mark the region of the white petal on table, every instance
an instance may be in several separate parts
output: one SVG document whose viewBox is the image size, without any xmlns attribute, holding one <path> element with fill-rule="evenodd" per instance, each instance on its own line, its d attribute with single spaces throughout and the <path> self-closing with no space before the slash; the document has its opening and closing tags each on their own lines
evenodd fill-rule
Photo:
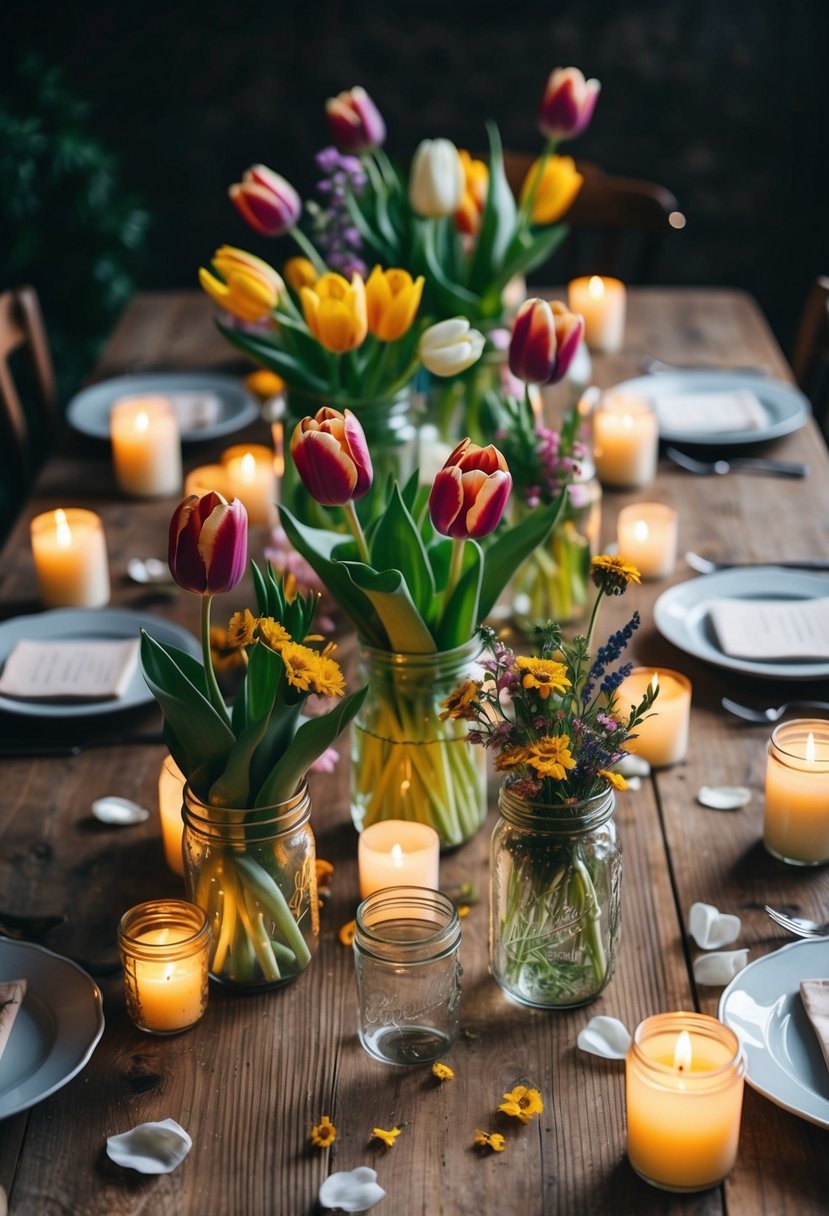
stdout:
<svg viewBox="0 0 829 1216">
<path fill-rule="evenodd" d="M 591 1019 L 578 1035 L 577 1044 L 580 1049 L 590 1054 L 609 1059 L 624 1059 L 631 1044 L 631 1035 L 621 1021 L 610 1016 L 598 1015 Z"/>
<path fill-rule="evenodd" d="M 689 932 L 699 947 L 706 950 L 718 949 L 733 942 L 738 938 L 741 927 L 741 919 L 735 915 L 722 913 L 713 905 L 701 902 L 697 902 L 692 905 L 689 915 Z"/>
<path fill-rule="evenodd" d="M 128 1132 L 107 1138 L 107 1154 L 115 1163 L 145 1174 L 155 1174 L 170 1173 L 184 1160 L 192 1145 L 191 1137 L 174 1119 L 166 1119 L 159 1122 L 149 1122 L 138 1125 Z"/>
<path fill-rule="evenodd" d="M 710 986 L 725 986 L 746 966 L 748 958 L 748 949 L 742 949 L 737 951 L 712 953 L 698 957 L 694 962 L 693 971 L 695 980 L 700 984 Z"/>
<path fill-rule="evenodd" d="M 332 1174 L 322 1183 L 319 1193 L 319 1203 L 326 1208 L 334 1208 L 347 1212 L 364 1212 L 377 1203 L 385 1196 L 385 1191 L 376 1182 L 377 1172 L 368 1167 L 358 1167 L 351 1171 L 343 1171 Z"/>
<path fill-rule="evenodd" d="M 651 771 L 651 766 L 649 762 L 642 757 L 634 754 L 627 754 L 615 765 L 613 766 L 615 771 L 626 777 L 645 776 L 649 775 Z"/>
<path fill-rule="evenodd" d="M 747 787 L 715 786 L 701 786 L 697 793 L 697 801 L 702 805 L 712 809 L 731 811 L 740 809 L 751 801 L 751 790 Z"/>
</svg>

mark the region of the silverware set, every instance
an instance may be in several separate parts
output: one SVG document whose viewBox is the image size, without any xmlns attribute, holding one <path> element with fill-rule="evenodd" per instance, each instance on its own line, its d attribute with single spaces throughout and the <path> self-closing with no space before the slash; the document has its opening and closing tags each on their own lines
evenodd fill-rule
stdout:
<svg viewBox="0 0 829 1216">
<path fill-rule="evenodd" d="M 805 918 L 792 916 L 765 904 L 765 910 L 769 917 L 778 925 L 794 935 L 803 938 L 821 938 L 829 936 L 829 922 L 821 923 Z"/>
<path fill-rule="evenodd" d="M 760 724 L 777 722 L 789 711 L 806 709 L 823 711 L 829 713 L 829 702 L 810 700 L 793 700 L 774 707 L 754 707 L 741 704 L 724 697 L 721 701 L 721 705 L 727 712 L 746 721 Z"/>
<path fill-rule="evenodd" d="M 808 466 L 799 462 L 791 462 L 777 459 L 754 457 L 734 457 L 709 461 L 699 460 L 672 446 L 667 446 L 664 453 L 674 464 L 695 475 L 725 475 L 737 471 L 793 478 L 802 478 L 807 476 L 809 472 Z"/>
<path fill-rule="evenodd" d="M 829 571 L 829 559 L 819 558 L 808 558 L 779 560 L 775 559 L 751 561 L 715 561 L 693 551 L 687 551 L 684 556 L 687 565 L 701 574 L 708 574 L 723 570 L 738 569 L 748 569 L 772 566 L 777 568 L 803 570 L 821 573 Z"/>
</svg>

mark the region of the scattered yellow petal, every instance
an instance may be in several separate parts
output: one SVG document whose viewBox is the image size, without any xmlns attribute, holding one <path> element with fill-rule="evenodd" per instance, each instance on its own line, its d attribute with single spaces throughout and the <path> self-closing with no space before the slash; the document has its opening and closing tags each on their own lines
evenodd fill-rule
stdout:
<svg viewBox="0 0 829 1216">
<path fill-rule="evenodd" d="M 338 932 L 338 938 L 341 944 L 348 947 L 352 946 L 355 934 L 356 926 L 356 920 L 352 920 L 345 923 Z"/>
<path fill-rule="evenodd" d="M 460 905 L 457 909 L 459 918 L 463 918 L 469 915 L 470 910 L 469 906 L 464 904 L 465 905 Z"/>
<path fill-rule="evenodd" d="M 322 1148 L 327 1148 L 336 1140 L 336 1129 L 327 1115 L 323 1115 L 320 1122 L 312 1128 L 310 1136 L 310 1142 L 313 1147 Z"/>
<path fill-rule="evenodd" d="M 478 1146 L 484 1148 L 488 1148 L 495 1152 L 500 1152 L 504 1151 L 506 1144 L 505 1137 L 499 1133 L 491 1133 L 480 1130 L 476 1130 L 474 1134 L 474 1143 Z"/>
<path fill-rule="evenodd" d="M 401 1133 L 401 1129 L 396 1126 L 390 1130 L 386 1130 L 376 1127 L 372 1129 L 372 1138 L 376 1138 L 382 1141 L 388 1149 L 393 1147 L 397 1138 Z"/>
<path fill-rule="evenodd" d="M 324 884 L 333 876 L 334 870 L 333 864 L 324 859 L 317 857 L 315 862 L 316 868 L 316 874 L 318 886 Z"/>
<path fill-rule="evenodd" d="M 435 1062 L 432 1066 L 431 1071 L 435 1077 L 442 1081 L 454 1079 L 454 1071 L 448 1066 L 440 1062 Z"/>
<path fill-rule="evenodd" d="M 605 769 L 599 769 L 597 775 L 606 779 L 614 789 L 621 791 L 628 789 L 628 784 L 624 776 L 616 771 Z"/>
<path fill-rule="evenodd" d="M 504 1102 L 497 1107 L 498 1111 L 519 1119 L 522 1123 L 526 1124 L 530 1118 L 543 1112 L 544 1108 L 542 1099 L 538 1090 L 520 1085 L 504 1095 Z"/>
</svg>

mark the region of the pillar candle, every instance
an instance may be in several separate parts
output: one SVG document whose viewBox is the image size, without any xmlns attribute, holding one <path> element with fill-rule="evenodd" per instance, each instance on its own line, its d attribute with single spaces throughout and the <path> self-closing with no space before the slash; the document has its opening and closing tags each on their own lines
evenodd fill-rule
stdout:
<svg viewBox="0 0 829 1216">
<path fill-rule="evenodd" d="M 675 509 L 661 503 L 636 503 L 621 509 L 617 521 L 617 534 L 619 554 L 633 563 L 644 577 L 653 579 L 667 577 L 673 573 L 676 559 L 678 518 Z"/>
<path fill-rule="evenodd" d="M 276 521 L 277 485 L 273 450 L 263 445 L 238 445 L 223 452 L 222 460 L 228 496 L 241 499 L 247 511 L 249 523 L 254 526 L 259 525 L 272 526 Z"/>
<path fill-rule="evenodd" d="M 636 736 L 628 746 L 630 752 L 640 756 L 656 768 L 675 764 L 685 759 L 688 743 L 692 687 L 689 680 L 683 674 L 665 669 L 638 666 L 622 682 L 617 694 L 617 703 L 620 714 L 626 713 L 631 705 L 639 705 L 649 686 L 655 682 L 659 691 L 650 713 L 636 728 Z"/>
<path fill-rule="evenodd" d="M 358 856 L 361 900 L 380 889 L 404 886 L 438 889 L 439 867 L 439 837 L 437 832 L 428 825 L 402 820 L 389 820 L 376 823 L 364 829 L 359 837 Z"/>
<path fill-rule="evenodd" d="M 78 508 L 66 508 L 44 513 L 35 517 L 30 526 L 32 550 L 41 599 L 46 607 L 99 607 L 108 604 L 110 596 L 110 584 L 106 543 L 101 519 L 93 512 Z"/>
<path fill-rule="evenodd" d="M 139 1028 L 152 1033 L 167 1034 L 187 1029 L 199 1020 L 206 1007 L 210 932 L 205 910 L 183 901 L 170 899 L 147 902 L 131 909 L 122 917 L 119 928 L 119 945 L 124 971 L 125 994 L 129 1016 Z"/>
<path fill-rule="evenodd" d="M 598 476 L 603 485 L 636 488 L 650 484 L 655 478 L 658 454 L 658 423 L 651 405 L 645 398 L 625 393 L 607 393 L 593 415 L 593 452 Z"/>
<path fill-rule="evenodd" d="M 624 341 L 626 310 L 626 289 L 619 279 L 594 275 L 574 279 L 568 285 L 568 305 L 570 310 L 583 316 L 585 324 L 584 339 L 589 349 L 598 353 L 615 353 L 621 349 Z"/>
<path fill-rule="evenodd" d="M 224 467 L 218 463 L 194 468 L 187 475 L 184 486 L 185 496 L 196 495 L 201 497 L 210 492 L 215 491 L 227 498 L 229 495 Z"/>
<path fill-rule="evenodd" d="M 657 1015 L 642 1022 L 636 1030 L 626 1063 L 627 1150 L 632 1167 L 645 1181 L 669 1191 L 693 1191 L 705 1189 L 721 1183 L 734 1165 L 738 1148 L 745 1070 L 745 1063 L 737 1036 L 715 1018 L 693 1013 L 680 1012 Z"/>
<path fill-rule="evenodd" d="M 184 871 L 182 852 L 182 842 L 183 822 L 181 816 L 185 778 L 172 756 L 168 755 L 162 763 L 158 781 L 158 794 L 159 810 L 165 859 L 168 866 L 173 872 L 183 877 Z"/>
<path fill-rule="evenodd" d="M 786 861 L 801 865 L 816 865 L 829 861 L 829 720 L 796 719 L 776 727 L 769 742 L 765 789 L 764 842 L 768 851 Z"/>
<path fill-rule="evenodd" d="M 180 494 L 182 484 L 182 465 L 180 435 L 176 416 L 169 401 L 162 397 L 125 398 L 115 402 L 110 417 L 110 430 L 116 479 L 123 492 L 136 496 L 155 497 Z"/>
</svg>

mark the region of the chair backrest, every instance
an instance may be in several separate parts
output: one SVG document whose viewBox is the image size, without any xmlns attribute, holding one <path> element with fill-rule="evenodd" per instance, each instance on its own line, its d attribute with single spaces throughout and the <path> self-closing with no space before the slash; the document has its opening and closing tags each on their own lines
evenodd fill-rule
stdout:
<svg viewBox="0 0 829 1216">
<path fill-rule="evenodd" d="M 566 278 L 585 273 L 616 275 L 633 284 L 647 282 L 652 278 L 662 237 L 685 226 L 685 219 L 672 192 L 658 183 L 608 174 L 594 163 L 577 161 L 577 167 L 584 177 L 582 188 L 564 220 L 572 230 L 563 250 Z M 535 157 L 531 154 L 508 152 L 503 156 L 508 183 L 517 195 Z"/>
<path fill-rule="evenodd" d="M 37 293 L 31 286 L 23 286 L 0 293 L 0 412 L 18 467 L 30 470 L 36 460 L 32 448 L 32 434 L 35 424 L 47 435 L 57 421 L 57 390 L 49 346 Z M 18 389 L 18 378 L 12 366 L 12 356 L 23 347 L 28 357 L 32 393 L 25 403 Z"/>
<path fill-rule="evenodd" d="M 792 366 L 798 385 L 811 400 L 816 418 L 825 436 L 829 441 L 829 276 L 818 276 L 812 286 L 803 309 L 795 338 L 792 355 Z"/>
</svg>

